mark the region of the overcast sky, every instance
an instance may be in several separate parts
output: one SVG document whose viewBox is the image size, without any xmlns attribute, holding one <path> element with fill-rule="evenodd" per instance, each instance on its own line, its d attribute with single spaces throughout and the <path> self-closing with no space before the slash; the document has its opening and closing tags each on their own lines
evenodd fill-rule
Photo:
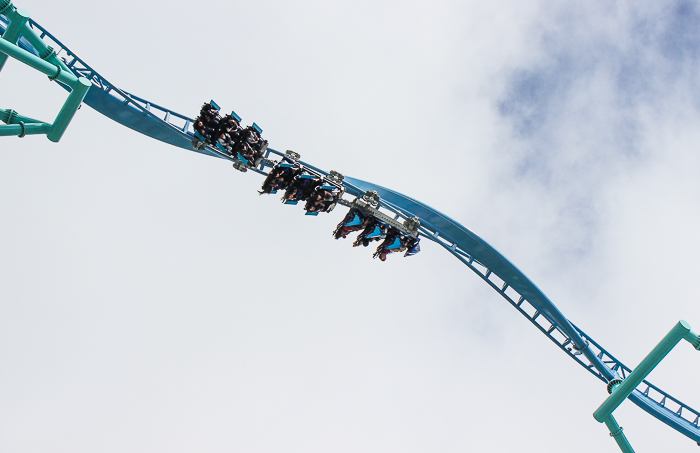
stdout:
<svg viewBox="0 0 700 453">
<path fill-rule="evenodd" d="M 118 125 L 84 105 L 58 145 L 38 136 L 0 140 L 0 452 L 18 452 L 563 452 L 617 451 L 617 446 L 591 414 L 606 397 L 605 386 L 559 350 L 458 260 L 427 240 L 417 257 L 372 260 L 372 251 L 330 237 L 345 210 L 313 218 L 273 196 L 258 196 L 261 176 L 236 172 L 226 162 L 162 144 Z M 395 189 L 437 208 L 484 238 L 530 277 L 567 317 L 628 366 L 634 367 L 680 318 L 700 330 L 696 282 L 700 252 L 700 152 L 700 8 L 691 1 L 353 1 L 125 1 L 119 2 L 25 0 L 17 4 L 117 87 L 192 117 L 209 98 L 261 126 L 272 148 L 295 150 L 314 165 Z M 66 92 L 12 59 L 0 75 L 3 108 L 52 122 Z M 697 451 L 697 445 L 626 401 L 615 415 L 638 452 Z M 682 343 L 650 377 L 651 382 L 698 410 L 700 354 Z"/>
</svg>

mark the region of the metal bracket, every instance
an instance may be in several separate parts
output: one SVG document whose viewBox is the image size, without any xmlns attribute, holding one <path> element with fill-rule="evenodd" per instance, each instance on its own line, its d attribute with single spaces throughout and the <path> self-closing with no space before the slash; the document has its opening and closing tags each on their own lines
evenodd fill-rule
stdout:
<svg viewBox="0 0 700 453">
<path fill-rule="evenodd" d="M 607 386 L 607 390 L 608 394 L 612 394 L 612 393 L 623 381 L 622 379 L 618 379 L 616 378 L 608 382 Z"/>
<path fill-rule="evenodd" d="M 11 0 L 0 0 L 1 1 L 0 6 L 0 14 L 4 14 L 8 8 L 11 9 L 13 5 L 12 4 Z"/>
<path fill-rule="evenodd" d="M 233 168 L 244 173 L 247 172 L 248 169 L 246 165 L 241 162 L 235 161 L 233 163 Z"/>
<path fill-rule="evenodd" d="M 379 203 L 380 197 L 376 191 L 368 191 L 362 196 L 362 200 L 366 202 L 369 205 L 374 208 L 377 208 Z"/>
<path fill-rule="evenodd" d="M 347 202 L 341 198 L 338 203 L 347 207 L 358 209 L 369 216 L 371 216 L 388 225 L 396 229 L 405 235 L 415 239 L 418 234 L 418 227 L 420 224 L 418 218 L 408 219 L 402 223 L 381 212 L 369 203 L 369 201 L 357 198 L 351 202 Z M 378 202 L 378 194 L 376 199 Z"/>
<path fill-rule="evenodd" d="M 338 171 L 331 170 L 329 174 L 326 178 L 339 184 L 342 184 L 344 177 L 341 173 L 337 172 Z"/>
<path fill-rule="evenodd" d="M 583 351 L 588 348 L 589 348 L 590 342 L 589 344 L 588 340 L 584 340 L 586 344 L 585 345 L 583 348 L 578 348 L 575 343 L 572 343 L 572 348 L 577 352 L 573 352 L 575 356 L 583 354 Z"/>
</svg>

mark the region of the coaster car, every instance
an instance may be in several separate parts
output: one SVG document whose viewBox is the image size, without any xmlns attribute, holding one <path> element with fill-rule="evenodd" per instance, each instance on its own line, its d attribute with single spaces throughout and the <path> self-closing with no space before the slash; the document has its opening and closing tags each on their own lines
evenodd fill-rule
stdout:
<svg viewBox="0 0 700 453">
<path fill-rule="evenodd" d="M 404 235 L 394 228 L 391 227 L 384 240 L 377 248 L 372 258 L 379 258 L 381 261 L 385 261 L 387 256 L 392 253 L 406 251 L 405 256 L 410 256 L 414 255 L 420 251 L 419 242 L 421 241 L 417 238 L 412 238 Z"/>
<path fill-rule="evenodd" d="M 200 115 L 194 120 L 193 128 L 195 131 L 195 136 L 203 142 L 212 145 L 216 142 L 217 132 L 219 128 L 219 123 L 221 119 L 219 115 L 219 106 L 213 101 L 204 104 L 200 110 Z"/>
<path fill-rule="evenodd" d="M 296 204 L 300 201 L 305 201 L 309 198 L 316 188 L 322 184 L 321 179 L 317 176 L 305 174 L 301 174 L 296 176 L 295 176 L 291 183 L 287 188 L 282 199 L 285 204 Z"/>
<path fill-rule="evenodd" d="M 370 218 L 362 232 L 358 236 L 356 240 L 353 244 L 353 248 L 361 245 L 367 247 L 370 242 L 382 240 L 386 237 L 389 227 L 383 223 L 374 218 Z"/>
<path fill-rule="evenodd" d="M 259 194 L 266 194 L 275 193 L 279 190 L 285 190 L 291 183 L 295 177 L 301 174 L 302 170 L 298 164 L 291 164 L 283 162 L 276 165 L 269 173 L 263 184 Z"/>
<path fill-rule="evenodd" d="M 420 252 L 420 238 L 416 238 L 414 239 L 412 238 L 408 241 L 406 249 L 407 248 L 405 255 L 404 253 L 404 257 L 412 256 Z"/>
<path fill-rule="evenodd" d="M 377 248 L 372 258 L 378 258 L 382 261 L 386 261 L 386 256 L 389 254 L 406 250 L 406 243 L 408 238 L 402 235 L 399 231 L 392 227 L 390 227 L 384 240 Z"/>
<path fill-rule="evenodd" d="M 318 215 L 319 212 L 331 212 L 336 205 L 340 194 L 340 190 L 334 186 L 326 185 L 319 185 L 314 190 L 308 199 L 307 199 L 305 207 L 306 215 Z"/>
<path fill-rule="evenodd" d="M 360 210 L 352 207 L 348 212 L 345 217 L 337 226 L 333 234 L 336 239 L 345 238 L 352 232 L 364 230 L 371 218 Z"/>
</svg>

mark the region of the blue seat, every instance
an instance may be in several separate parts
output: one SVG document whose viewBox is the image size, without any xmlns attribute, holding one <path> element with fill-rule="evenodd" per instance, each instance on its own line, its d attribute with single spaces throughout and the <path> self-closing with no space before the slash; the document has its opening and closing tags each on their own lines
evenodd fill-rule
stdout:
<svg viewBox="0 0 700 453">
<path fill-rule="evenodd" d="M 361 216 L 356 213 L 355 212 L 353 219 L 346 223 L 345 226 L 357 226 L 362 224 L 364 220 Z"/>
<path fill-rule="evenodd" d="M 328 190 L 333 191 L 331 190 L 337 189 L 333 186 L 323 185 L 319 188 L 321 189 Z"/>
<path fill-rule="evenodd" d="M 216 147 L 220 150 L 226 153 L 228 153 L 228 150 L 222 146 L 219 142 L 216 142 Z"/>
<path fill-rule="evenodd" d="M 262 133 L 262 129 L 255 123 L 253 123 L 252 128 L 260 134 Z"/>
<path fill-rule="evenodd" d="M 239 153 L 237 155 L 238 159 L 245 163 L 247 166 L 249 163 L 250 162 Z"/>
<path fill-rule="evenodd" d="M 305 215 L 317 216 L 320 213 L 318 212 L 312 212 L 306 211 Z"/>
<path fill-rule="evenodd" d="M 216 110 L 220 110 L 220 108 L 216 102 L 212 100 L 211 99 L 210 103 Z"/>
<path fill-rule="evenodd" d="M 269 193 L 274 194 L 276 194 L 278 191 L 277 190 L 273 190 Z"/>
<path fill-rule="evenodd" d="M 298 204 L 298 201 L 285 200 L 284 203 L 285 204 L 289 204 L 294 205 Z"/>
<path fill-rule="evenodd" d="M 386 250 L 393 250 L 398 249 L 402 247 L 402 243 L 399 237 L 395 237 L 391 244 L 389 244 L 386 246 L 385 247 Z"/>
<path fill-rule="evenodd" d="M 206 139 L 203 135 L 196 131 L 194 132 L 194 136 L 200 140 L 200 141 L 205 142 L 206 140 Z"/>
<path fill-rule="evenodd" d="M 240 117 L 233 111 L 232 110 L 231 115 L 236 121 L 240 123 L 241 121 L 241 117 Z"/>
<path fill-rule="evenodd" d="M 412 256 L 420 252 L 420 238 L 417 238 L 414 245 L 407 250 L 404 256 L 406 257 L 408 256 Z"/>
<path fill-rule="evenodd" d="M 284 163 L 280 163 L 279 166 L 279 167 L 284 168 L 293 168 L 293 165 Z"/>
<path fill-rule="evenodd" d="M 316 176 L 305 174 L 303 174 L 298 177 L 301 179 L 314 179 L 315 177 Z"/>
<path fill-rule="evenodd" d="M 365 238 L 370 239 L 378 237 L 382 237 L 383 235 L 382 231 L 379 225 L 375 225 L 373 229 L 370 233 L 365 236 Z"/>
</svg>

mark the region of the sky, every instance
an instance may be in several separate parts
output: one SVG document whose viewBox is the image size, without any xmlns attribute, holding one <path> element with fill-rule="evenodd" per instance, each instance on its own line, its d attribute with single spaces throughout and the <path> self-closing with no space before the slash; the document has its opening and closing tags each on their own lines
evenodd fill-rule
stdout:
<svg viewBox="0 0 700 453">
<path fill-rule="evenodd" d="M 618 448 L 592 414 L 607 395 L 604 385 L 558 350 L 472 272 L 437 245 L 423 241 L 420 255 L 407 259 L 392 255 L 382 264 L 371 253 L 330 236 L 345 210 L 313 218 L 271 196 L 259 196 L 260 176 L 237 172 L 226 162 L 166 145 L 122 127 L 83 105 L 58 145 L 43 137 L 3 138 L 0 144 L 0 451 L 5 452 L 442 452 L 615 452 Z M 568 318 L 629 367 L 634 367 L 680 318 L 700 330 L 700 315 L 694 283 L 698 269 L 700 97 L 700 7 L 691 1 L 415 1 L 123 1 L 116 5 L 85 1 L 27 0 L 15 3 L 117 87 L 192 117 L 209 98 L 261 127 L 272 148 L 294 150 L 315 166 L 390 187 L 442 211 L 489 242 L 534 281 Z M 44 76 L 10 60 L 1 73 L 2 107 L 52 122 L 66 94 Z M 627 402 L 614 413 L 637 451 L 698 451 L 696 444 Z M 700 355 L 683 343 L 650 375 L 649 380 L 693 408 L 700 409 L 695 377 L 700 371 Z"/>
</svg>

